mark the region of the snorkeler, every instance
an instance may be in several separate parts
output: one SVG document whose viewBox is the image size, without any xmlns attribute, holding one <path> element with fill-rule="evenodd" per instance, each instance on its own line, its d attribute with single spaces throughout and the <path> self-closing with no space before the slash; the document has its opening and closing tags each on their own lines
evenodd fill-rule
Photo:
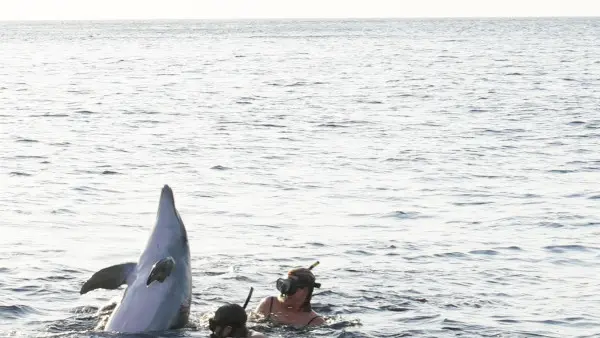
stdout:
<svg viewBox="0 0 600 338">
<path fill-rule="evenodd" d="M 249 330 L 246 326 L 247 316 L 245 309 L 254 288 L 251 288 L 249 295 L 243 307 L 237 304 L 227 304 L 222 306 L 217 309 L 213 317 L 209 319 L 209 328 L 212 332 L 210 336 L 212 338 L 224 338 L 228 337 L 237 338 L 267 338 L 263 334 Z"/>
<path fill-rule="evenodd" d="M 297 268 L 289 271 L 286 279 L 277 279 L 276 286 L 281 295 L 277 297 L 270 296 L 263 299 L 254 311 L 259 314 L 280 324 L 298 326 L 302 327 L 307 326 L 317 326 L 325 323 L 324 319 L 312 309 L 311 300 L 314 288 L 320 288 L 320 283 L 315 283 L 316 279 L 311 270 L 320 263 L 318 261 L 308 268 Z"/>
</svg>

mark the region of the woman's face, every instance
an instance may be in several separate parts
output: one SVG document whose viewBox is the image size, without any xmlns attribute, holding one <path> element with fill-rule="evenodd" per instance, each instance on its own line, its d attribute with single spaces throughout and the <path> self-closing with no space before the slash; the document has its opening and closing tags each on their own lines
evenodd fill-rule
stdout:
<svg viewBox="0 0 600 338">
<path fill-rule="evenodd" d="M 284 299 L 284 303 L 291 306 L 298 306 L 302 305 L 305 301 L 308 295 L 308 287 L 304 286 L 297 288 L 295 292 L 292 294 L 288 294 Z M 288 278 L 296 280 L 298 280 L 299 279 L 295 276 L 289 276 Z"/>
</svg>

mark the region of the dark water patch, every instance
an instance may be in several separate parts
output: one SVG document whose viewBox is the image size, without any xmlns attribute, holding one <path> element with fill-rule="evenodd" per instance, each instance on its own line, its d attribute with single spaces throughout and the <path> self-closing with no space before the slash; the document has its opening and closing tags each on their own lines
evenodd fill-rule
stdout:
<svg viewBox="0 0 600 338">
<path fill-rule="evenodd" d="M 365 271 L 355 269 L 353 268 L 349 268 L 345 269 L 346 272 L 355 273 L 362 273 Z"/>
<path fill-rule="evenodd" d="M 409 212 L 399 211 L 400 210 L 389 213 L 380 215 L 381 218 L 386 218 L 407 219 L 427 218 L 430 216 L 426 216 L 421 214 L 417 212 Z"/>
<path fill-rule="evenodd" d="M 528 193 L 521 195 L 517 195 L 513 197 L 515 198 L 532 199 L 537 198 L 541 198 L 542 196 L 538 194 Z"/>
<path fill-rule="evenodd" d="M 495 248 L 499 250 L 503 250 L 520 251 L 524 251 L 523 249 L 517 246 L 510 246 L 506 247 L 501 247 Z"/>
<path fill-rule="evenodd" d="M 389 227 L 389 225 L 372 224 L 372 223 L 370 224 L 360 224 L 352 226 L 354 228 L 379 229 L 388 229 Z"/>
<path fill-rule="evenodd" d="M 45 114 L 38 114 L 30 115 L 30 117 L 69 117 L 69 114 L 59 114 L 47 113 Z"/>
<path fill-rule="evenodd" d="M 297 81 L 299 82 L 296 82 L 289 84 L 283 86 L 287 87 L 296 87 L 309 85 L 309 83 L 302 81 Z"/>
<path fill-rule="evenodd" d="M 511 319 L 499 319 L 495 321 L 497 321 L 497 322 L 505 324 L 513 324 L 520 323 L 520 321 L 519 320 Z"/>
<path fill-rule="evenodd" d="M 388 305 L 380 307 L 380 310 L 394 312 L 404 312 L 409 311 L 414 309 L 412 308 L 399 306 L 393 305 Z"/>
<path fill-rule="evenodd" d="M 600 200 L 600 195 L 596 195 L 588 197 L 588 199 L 597 200 L 597 199 Z"/>
<path fill-rule="evenodd" d="M 98 307 L 92 306 L 78 306 L 73 308 L 68 312 L 72 313 L 79 314 L 93 314 L 97 312 L 98 311 Z"/>
<path fill-rule="evenodd" d="M 257 227 L 261 227 L 275 229 L 279 229 L 280 227 L 280 226 L 268 224 L 255 224 L 251 226 Z"/>
<path fill-rule="evenodd" d="M 50 276 L 40 277 L 35 280 L 41 281 L 48 282 L 56 282 L 68 280 L 73 280 L 78 278 L 79 277 L 69 275 L 69 274 L 64 273 L 66 274 Z"/>
<path fill-rule="evenodd" d="M 453 202 L 452 205 L 459 206 L 472 206 L 481 205 L 492 204 L 495 203 L 490 201 L 486 202 L 482 201 L 477 201 L 475 202 Z"/>
<path fill-rule="evenodd" d="M 223 275 L 229 273 L 227 272 L 217 272 L 209 271 L 205 271 L 202 273 L 201 274 L 209 276 L 218 276 Z"/>
<path fill-rule="evenodd" d="M 137 120 L 133 122 L 135 123 L 137 123 L 158 124 L 162 122 L 158 120 L 153 120 L 146 119 L 142 120 Z M 138 126 L 132 125 L 133 127 L 137 127 Z"/>
<path fill-rule="evenodd" d="M 22 172 L 10 172 L 9 175 L 11 176 L 15 176 L 28 177 L 33 175 L 28 173 Z"/>
<path fill-rule="evenodd" d="M 407 161 L 411 161 L 411 159 L 409 158 L 388 158 L 384 161 L 389 162 L 394 162 Z"/>
<path fill-rule="evenodd" d="M 326 245 L 322 243 L 316 242 L 310 242 L 306 244 L 311 245 L 317 247 L 325 247 Z"/>
<path fill-rule="evenodd" d="M 229 280 L 234 280 L 244 282 L 256 282 L 256 281 L 246 276 L 245 276 L 235 275 L 237 276 L 225 277 L 222 279 Z"/>
<path fill-rule="evenodd" d="M 408 323 L 421 322 L 430 322 L 440 317 L 440 315 L 438 314 L 434 314 L 432 315 L 422 315 L 396 319 L 396 321 L 404 322 Z"/>
<path fill-rule="evenodd" d="M 581 267 L 590 266 L 589 264 L 584 261 L 580 259 L 570 258 L 563 258 L 565 259 L 560 259 L 552 260 L 549 262 L 556 265 L 565 266 L 577 266 Z"/>
<path fill-rule="evenodd" d="M 574 226 L 584 226 L 582 227 L 591 226 L 600 226 L 600 222 L 584 222 L 582 223 L 574 224 Z"/>
<path fill-rule="evenodd" d="M 506 176 L 494 175 L 477 174 L 473 174 L 472 177 L 480 178 L 491 179 L 496 179 L 505 177 Z"/>
<path fill-rule="evenodd" d="M 378 100 L 358 100 L 355 102 L 359 103 L 372 104 L 383 104 L 383 102 Z"/>
<path fill-rule="evenodd" d="M 505 132 L 504 130 L 487 129 L 484 129 L 483 132 L 486 133 L 497 134 L 501 134 Z"/>
<path fill-rule="evenodd" d="M 32 307 L 25 305 L 0 305 L 0 318 L 11 319 L 17 319 L 21 317 L 35 313 L 40 313 Z"/>
<path fill-rule="evenodd" d="M 251 97 L 245 96 L 241 97 L 239 97 L 239 100 L 246 101 L 255 101 L 261 99 L 265 98 L 264 97 L 254 96 Z"/>
<path fill-rule="evenodd" d="M 564 174 L 573 173 L 577 172 L 577 170 L 573 170 L 559 169 L 554 169 L 552 170 L 548 170 L 547 172 L 551 173 L 560 174 Z"/>
<path fill-rule="evenodd" d="M 562 253 L 571 251 L 586 252 L 591 251 L 589 250 L 594 249 L 596 248 L 587 247 L 582 245 L 578 245 L 574 244 L 576 245 L 559 245 L 545 246 L 544 249 L 557 253 Z"/>
<path fill-rule="evenodd" d="M 245 126 L 246 122 L 242 121 L 218 121 L 219 124 L 234 124 L 238 125 L 239 124 L 244 124 Z"/>
<path fill-rule="evenodd" d="M 433 255 L 433 256 L 443 258 L 460 258 L 469 257 L 465 254 L 460 252 L 449 252 L 447 253 L 438 253 Z"/>
<path fill-rule="evenodd" d="M 251 217 L 255 216 L 253 214 L 245 213 L 231 213 L 230 215 L 234 217 L 253 218 Z"/>
<path fill-rule="evenodd" d="M 273 124 L 265 123 L 267 124 L 254 124 L 254 126 L 264 127 L 271 128 L 285 128 L 287 127 L 283 125 Z"/>
<path fill-rule="evenodd" d="M 496 251 L 488 249 L 489 250 L 475 250 L 469 251 L 470 254 L 483 255 L 497 255 L 500 253 Z"/>
<path fill-rule="evenodd" d="M 345 252 L 346 254 L 357 255 L 370 256 L 374 255 L 373 253 L 362 250 L 350 250 Z"/>
<path fill-rule="evenodd" d="M 340 124 L 329 122 L 331 123 L 327 123 L 319 124 L 318 127 L 338 128 L 345 128 L 349 127 L 341 124 Z"/>
<path fill-rule="evenodd" d="M 325 324 L 327 328 L 335 330 L 341 330 L 345 328 L 353 327 L 358 326 L 363 326 L 359 319 L 349 320 L 337 320 L 334 318 L 328 317 Z M 355 338 L 364 337 L 369 337 L 360 333 L 350 332 L 345 331 L 336 337 L 342 337 L 347 338 L 351 337 Z M 329 323 L 330 321 L 334 321 L 333 323 Z"/>
<path fill-rule="evenodd" d="M 361 217 L 370 216 L 374 216 L 377 214 L 365 213 L 351 213 L 353 214 L 348 214 L 348 216 L 355 217 Z"/>
<path fill-rule="evenodd" d="M 572 121 L 567 124 L 569 125 L 573 125 L 573 126 L 585 124 L 585 122 L 583 121 L 575 120 L 577 121 Z"/>
<path fill-rule="evenodd" d="M 117 175 L 121 173 L 115 171 L 109 170 L 104 170 L 102 173 L 102 175 Z"/>
<path fill-rule="evenodd" d="M 220 165 L 217 165 L 212 167 L 209 169 L 218 170 L 228 170 L 231 168 Z"/>
<path fill-rule="evenodd" d="M 542 222 L 539 224 L 541 227 L 556 228 L 560 228 L 564 227 L 564 225 L 560 223 L 554 222 Z"/>
<path fill-rule="evenodd" d="M 25 285 L 23 286 L 19 286 L 7 289 L 9 290 L 16 293 L 34 294 L 43 293 L 45 288 L 39 285 Z"/>
<path fill-rule="evenodd" d="M 46 156 L 36 155 L 18 155 L 13 158 L 18 159 L 44 159 L 48 158 Z"/>
<path fill-rule="evenodd" d="M 420 260 L 425 261 L 429 261 L 431 257 L 428 255 L 417 255 L 415 256 L 407 256 L 401 257 L 405 260 L 410 261 L 418 261 Z M 386 256 L 395 256 L 400 254 L 394 253 L 387 253 Z"/>
<path fill-rule="evenodd" d="M 44 253 L 63 253 L 66 251 L 62 249 L 44 249 L 39 251 L 39 252 Z M 62 271 L 63 272 L 71 273 L 72 272 Z"/>
<path fill-rule="evenodd" d="M 18 137 L 20 138 L 17 138 L 16 142 L 27 143 L 39 143 L 39 141 L 34 139 L 24 138 Z"/>
<path fill-rule="evenodd" d="M 86 186 L 78 186 L 78 187 L 71 188 L 76 191 L 87 192 L 95 191 L 99 191 L 101 190 L 92 187 Z M 82 171 L 85 173 L 92 173 L 94 172 L 88 171 Z"/>
<path fill-rule="evenodd" d="M 59 208 L 61 209 L 56 209 L 51 211 L 52 214 L 74 214 L 77 213 L 69 209 L 63 208 Z"/>
</svg>

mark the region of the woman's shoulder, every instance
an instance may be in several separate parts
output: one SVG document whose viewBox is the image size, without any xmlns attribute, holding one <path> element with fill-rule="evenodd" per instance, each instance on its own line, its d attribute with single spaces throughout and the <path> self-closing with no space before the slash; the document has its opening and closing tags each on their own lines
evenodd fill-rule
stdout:
<svg viewBox="0 0 600 338">
<path fill-rule="evenodd" d="M 261 313 L 265 313 L 269 312 L 273 301 L 274 301 L 274 297 L 272 296 L 268 296 L 261 299 L 261 300 L 258 304 L 255 310 L 255 312 Z"/>
<path fill-rule="evenodd" d="M 307 326 L 312 326 L 321 325 L 325 323 L 325 319 L 320 315 L 314 311 L 312 311 L 311 316 L 311 318 L 307 324 Z"/>
</svg>

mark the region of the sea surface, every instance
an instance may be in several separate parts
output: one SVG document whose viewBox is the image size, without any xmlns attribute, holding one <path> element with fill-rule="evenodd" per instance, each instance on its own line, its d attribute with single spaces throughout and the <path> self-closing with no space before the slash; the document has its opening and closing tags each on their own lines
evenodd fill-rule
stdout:
<svg viewBox="0 0 600 338">
<path fill-rule="evenodd" d="M 124 290 L 96 290 L 80 296 L 81 285 L 99 268 L 137 259 L 154 224 L 161 188 L 168 183 L 188 232 L 193 260 L 193 303 L 190 324 L 183 330 L 163 333 L 162 337 L 207 337 L 209 317 L 225 302 L 243 303 L 251 286 L 255 289 L 247 310 L 254 309 L 263 297 L 277 294 L 274 281 L 292 267 L 305 267 L 320 260 L 314 271 L 322 286 L 313 297 L 314 308 L 328 320 L 324 327 L 301 331 L 252 320 L 248 326 L 273 337 L 600 337 L 600 42 L 600 18 L 474 19 L 203 21 L 0 22 L 0 337 L 116 337 L 93 329 L 100 317 L 96 312 Z"/>
</svg>

